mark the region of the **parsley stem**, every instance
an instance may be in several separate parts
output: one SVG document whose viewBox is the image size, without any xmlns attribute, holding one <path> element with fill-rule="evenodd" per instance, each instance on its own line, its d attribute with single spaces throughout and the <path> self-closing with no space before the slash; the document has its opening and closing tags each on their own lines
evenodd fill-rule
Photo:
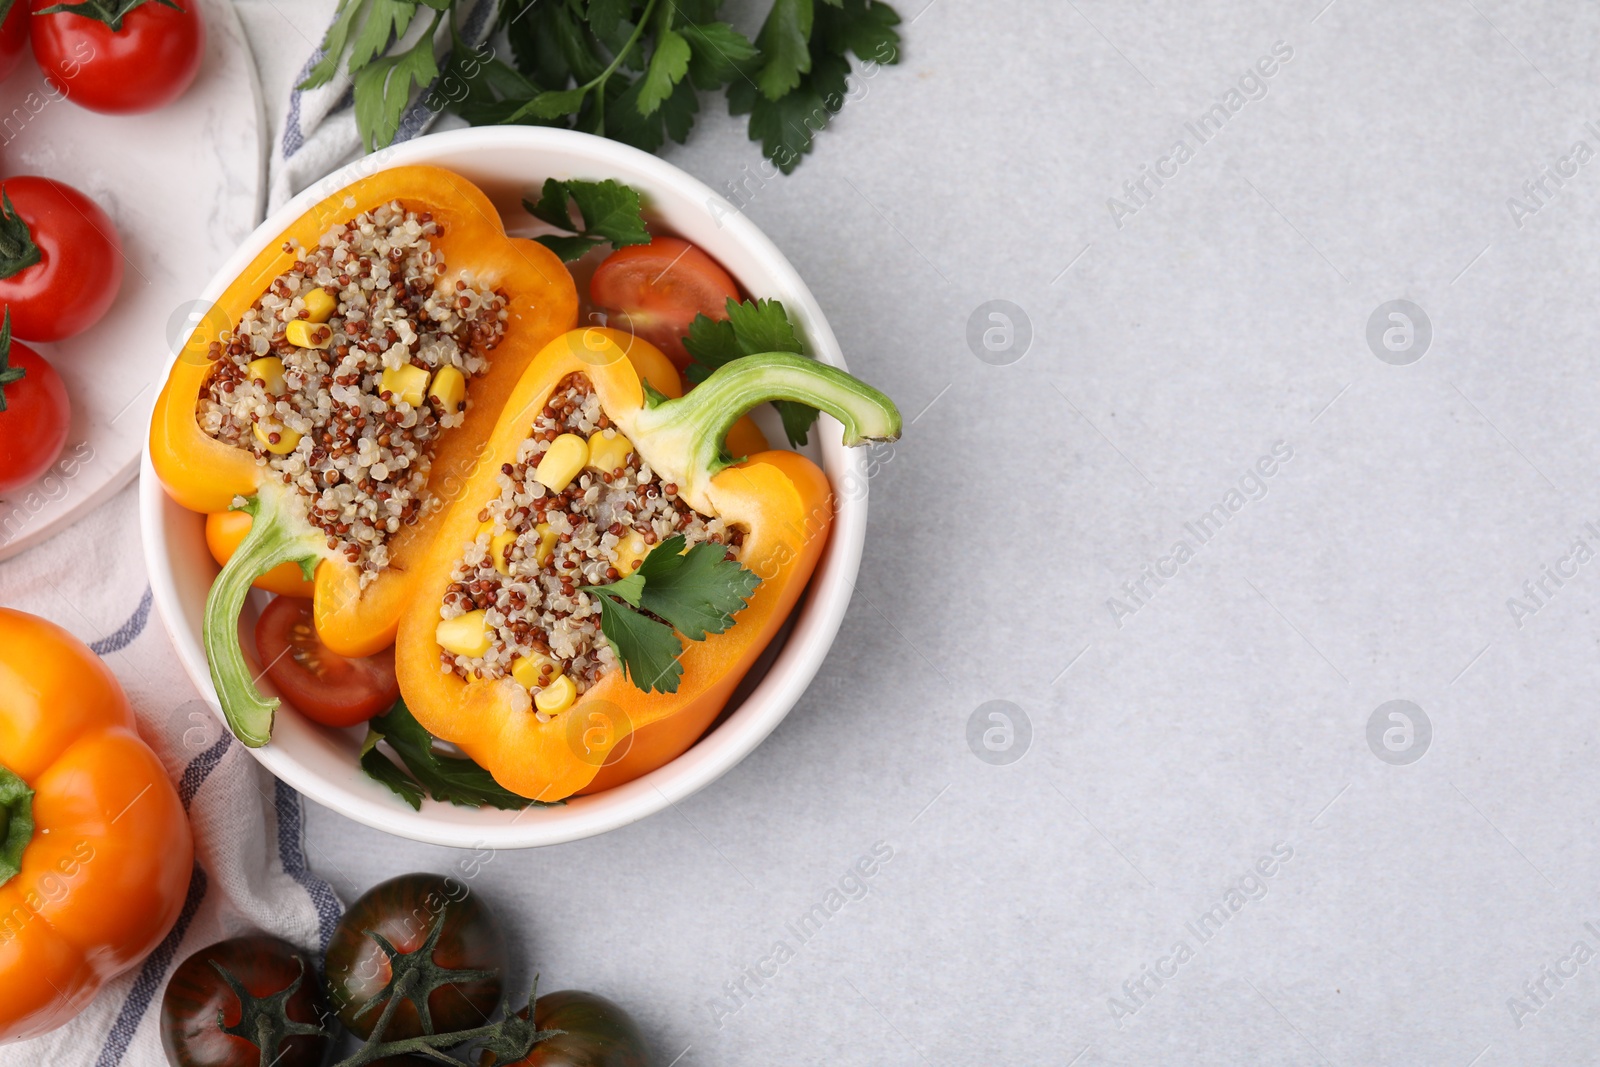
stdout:
<svg viewBox="0 0 1600 1067">
<path fill-rule="evenodd" d="M 585 93 L 599 86 L 600 90 L 596 97 L 596 132 L 603 136 L 605 131 L 604 114 L 605 101 L 604 86 L 638 42 L 658 0 L 647 0 L 646 6 L 629 38 L 622 48 L 618 50 L 607 67 L 593 79 L 581 87 Z"/>
</svg>

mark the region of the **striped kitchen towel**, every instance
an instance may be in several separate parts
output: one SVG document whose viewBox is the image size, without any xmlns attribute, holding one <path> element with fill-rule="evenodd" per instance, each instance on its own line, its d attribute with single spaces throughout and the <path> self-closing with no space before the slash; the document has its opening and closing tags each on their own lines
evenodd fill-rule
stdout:
<svg viewBox="0 0 1600 1067">
<path fill-rule="evenodd" d="M 313 950 L 327 943 L 342 907 L 329 885 L 311 872 L 304 849 L 302 798 L 272 777 L 221 726 L 182 671 L 153 607 L 138 537 L 137 487 L 132 485 L 72 527 L 0 565 L 0 603 L 50 619 L 89 643 L 114 670 L 137 713 L 141 734 L 160 756 L 188 811 L 195 835 L 196 863 L 187 899 L 173 931 L 143 964 L 113 981 L 78 1019 L 41 1038 L 0 1047 L 0 1067 L 165 1067 L 157 1026 L 161 996 L 172 969 L 189 954 L 220 939 L 255 930 L 266 931 Z"/>
</svg>

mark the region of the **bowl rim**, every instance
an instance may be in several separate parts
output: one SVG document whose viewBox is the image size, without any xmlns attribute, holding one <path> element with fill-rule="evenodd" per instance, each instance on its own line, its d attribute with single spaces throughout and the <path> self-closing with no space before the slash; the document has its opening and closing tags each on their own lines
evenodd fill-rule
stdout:
<svg viewBox="0 0 1600 1067">
<path fill-rule="evenodd" d="M 248 750 L 262 766 L 305 796 L 360 823 L 413 841 L 457 847 L 516 849 L 564 843 L 598 835 L 653 815 L 701 790 L 739 763 L 776 728 L 808 687 L 836 637 L 854 591 L 865 538 L 868 472 L 861 450 L 844 448 L 837 423 L 824 413 L 816 435 L 823 465 L 833 487 L 834 519 L 823 556 L 791 618 L 793 628 L 769 668 L 737 707 L 681 756 L 632 782 L 555 807 L 527 808 L 515 813 L 441 805 L 428 799 L 417 812 L 359 773 L 337 782 L 307 764 L 277 738 L 287 721 L 320 731 L 295 715 L 280 719 L 272 744 Z M 269 214 L 217 272 L 199 299 L 213 302 L 261 249 L 315 202 L 365 175 L 393 166 L 428 163 L 452 169 L 451 157 L 511 150 L 578 157 L 604 175 L 640 184 L 648 199 L 694 205 L 753 260 L 763 279 L 736 278 L 752 296 L 780 296 L 802 329 L 814 357 L 843 369 L 846 365 L 836 339 L 812 293 L 780 250 L 740 209 L 698 179 L 663 159 L 623 144 L 584 133 L 546 127 L 499 127 L 456 130 L 423 136 L 365 156 L 324 177 Z M 141 540 L 156 609 L 185 673 L 226 730 L 199 634 L 185 625 L 168 532 L 170 522 L 192 514 L 171 501 L 155 475 L 149 453 L 149 418 L 148 412 L 139 488 Z M 182 338 L 175 338 L 162 383 L 181 349 Z"/>
</svg>

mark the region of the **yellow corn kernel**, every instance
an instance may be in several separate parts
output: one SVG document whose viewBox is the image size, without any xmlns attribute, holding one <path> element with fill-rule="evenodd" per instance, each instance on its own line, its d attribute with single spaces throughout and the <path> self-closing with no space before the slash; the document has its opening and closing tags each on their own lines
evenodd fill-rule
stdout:
<svg viewBox="0 0 1600 1067">
<path fill-rule="evenodd" d="M 303 305 L 308 315 L 308 321 L 315 323 L 325 323 L 337 308 L 337 299 L 323 287 L 317 287 L 306 293 L 303 299 Z"/>
<path fill-rule="evenodd" d="M 452 366 L 443 366 L 435 373 L 432 381 L 428 388 L 428 395 L 438 400 L 445 414 L 453 414 L 461 410 L 465 399 L 466 381 L 461 371 Z"/>
<path fill-rule="evenodd" d="M 324 324 L 297 319 L 288 323 L 285 329 L 285 336 L 289 343 L 301 348 L 324 349 L 328 347 L 333 335 L 333 330 Z"/>
<path fill-rule="evenodd" d="M 508 531 L 491 537 L 490 546 L 491 560 L 496 570 L 503 574 L 509 575 L 510 571 L 506 553 L 518 537 L 514 532 Z"/>
<path fill-rule="evenodd" d="M 616 560 L 615 565 L 621 577 L 627 577 L 636 571 L 650 549 L 643 536 L 635 530 L 631 530 L 619 540 L 616 549 Z"/>
<path fill-rule="evenodd" d="M 555 546 L 559 539 L 559 535 L 546 523 L 540 523 L 535 528 L 539 538 L 535 554 L 535 561 L 537 567 L 544 567 L 552 558 Z"/>
<path fill-rule="evenodd" d="M 607 437 L 606 431 L 598 431 L 588 439 L 588 466 L 607 473 L 613 473 L 624 465 L 628 454 L 633 450 L 627 438 L 619 434 Z"/>
<path fill-rule="evenodd" d="M 578 435 L 567 433 L 558 436 L 550 445 L 535 471 L 535 479 L 554 492 L 560 492 L 566 488 L 584 467 L 588 459 L 589 451 L 587 442 Z"/>
<path fill-rule="evenodd" d="M 282 455 L 292 452 L 300 441 L 302 435 L 297 431 L 275 423 L 258 422 L 253 425 L 254 435 L 269 452 Z M 273 435 L 279 438 L 275 443 L 272 439 Z"/>
<path fill-rule="evenodd" d="M 480 609 L 440 622 L 436 631 L 436 640 L 441 647 L 454 654 L 471 657 L 481 656 L 489 651 L 491 641 L 484 610 Z"/>
<path fill-rule="evenodd" d="M 539 687 L 545 668 L 550 667 L 553 676 L 560 675 L 559 665 L 553 660 L 537 652 L 533 652 L 526 656 L 516 658 L 513 662 L 511 671 L 513 679 L 525 688 L 531 690 Z"/>
<path fill-rule="evenodd" d="M 555 715 L 565 710 L 573 704 L 577 695 L 575 684 L 565 673 L 559 675 L 535 695 L 534 702 L 537 709 L 547 715 Z"/>
<path fill-rule="evenodd" d="M 403 401 L 414 408 L 421 405 L 428 382 L 428 372 L 409 363 L 395 369 L 385 369 L 380 378 L 380 392 L 388 392 L 391 396 L 391 402 L 398 403 Z"/>
<path fill-rule="evenodd" d="M 284 364 L 280 358 L 268 356 L 251 361 L 247 366 L 246 370 L 248 381 L 263 381 L 265 390 L 273 396 L 281 395 L 287 390 L 284 374 Z"/>
</svg>

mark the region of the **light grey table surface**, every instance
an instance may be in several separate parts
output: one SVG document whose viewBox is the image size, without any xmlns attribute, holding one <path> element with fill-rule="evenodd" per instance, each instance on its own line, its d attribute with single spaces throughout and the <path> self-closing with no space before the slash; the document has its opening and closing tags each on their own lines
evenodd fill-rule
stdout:
<svg viewBox="0 0 1600 1067">
<path fill-rule="evenodd" d="M 1600 535 L 1597 337 L 1600 159 L 1600 9 L 1485 0 L 1393 5 L 1369 0 L 1141 5 L 910 0 L 904 64 L 871 77 L 794 176 L 747 186 L 748 214 L 784 249 L 821 301 L 854 369 L 900 401 L 909 426 L 871 483 L 871 528 L 855 601 L 815 685 L 771 738 L 727 777 L 672 810 L 596 840 L 487 858 L 401 842 L 313 808 L 311 860 L 347 898 L 392 873 L 469 865 L 546 987 L 591 987 L 634 1009 L 665 1064 L 1576 1064 L 1600 1057 L 1600 845 L 1595 757 Z M 693 141 L 667 157 L 718 188 L 758 169 L 741 125 L 710 100 Z M 1020 307 L 1011 349 L 976 357 L 968 318 L 991 299 Z M 1019 707 L 1009 752 L 968 745 L 969 719 L 992 699 Z M 1226 110 L 1226 93 L 1277 47 L 1275 71 Z M 1228 121 L 1204 144 L 1188 127 L 1221 99 Z M 805 941 L 790 926 L 819 902 L 830 917 Z M 1171 175 L 1138 199 L 1123 190 L 1149 167 Z M 1189 526 L 1220 504 L 1227 521 L 1203 542 Z M 1423 309 L 1405 321 L 1369 318 L 1399 298 Z M 1130 596 L 1146 564 L 1174 575 Z M 1394 699 L 1415 702 L 1407 724 L 1376 709 Z"/>
</svg>

